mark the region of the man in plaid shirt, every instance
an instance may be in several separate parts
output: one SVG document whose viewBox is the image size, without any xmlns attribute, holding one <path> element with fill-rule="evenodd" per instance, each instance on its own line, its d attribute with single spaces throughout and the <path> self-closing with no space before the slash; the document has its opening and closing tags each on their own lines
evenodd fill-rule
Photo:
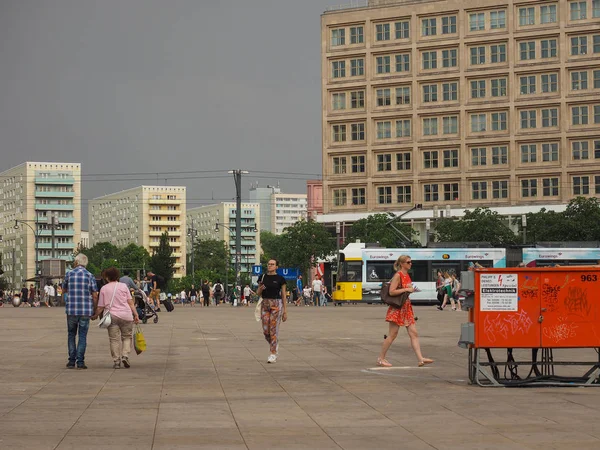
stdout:
<svg viewBox="0 0 600 450">
<path fill-rule="evenodd" d="M 80 253 L 75 257 L 74 264 L 74 268 L 66 274 L 63 284 L 63 293 L 65 300 L 65 308 L 67 316 L 68 334 L 68 349 L 69 357 L 66 368 L 74 368 L 76 364 L 78 369 L 88 369 L 84 362 L 87 340 L 87 334 L 89 329 L 90 319 L 96 309 L 98 301 L 98 290 L 95 278 L 86 268 L 89 259 L 85 255 Z M 79 339 L 76 345 L 76 335 L 79 334 Z"/>
</svg>

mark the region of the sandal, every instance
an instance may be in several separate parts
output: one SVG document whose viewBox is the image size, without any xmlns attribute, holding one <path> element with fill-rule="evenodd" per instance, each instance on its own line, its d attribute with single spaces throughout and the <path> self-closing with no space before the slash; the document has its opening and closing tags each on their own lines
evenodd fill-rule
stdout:
<svg viewBox="0 0 600 450">
<path fill-rule="evenodd" d="M 377 365 L 383 367 L 392 367 L 392 364 L 390 363 L 385 359 L 381 360 L 383 359 L 378 358 L 377 361 Z"/>
<path fill-rule="evenodd" d="M 418 367 L 422 367 L 426 365 L 431 364 L 435 361 L 427 358 L 424 358 L 423 360 L 418 363 Z"/>
</svg>

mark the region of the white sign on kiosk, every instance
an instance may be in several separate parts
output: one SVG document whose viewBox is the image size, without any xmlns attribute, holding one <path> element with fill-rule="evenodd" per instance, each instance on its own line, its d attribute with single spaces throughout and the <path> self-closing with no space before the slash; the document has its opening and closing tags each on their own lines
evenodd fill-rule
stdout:
<svg viewBox="0 0 600 450">
<path fill-rule="evenodd" d="M 480 276 L 480 311 L 518 311 L 518 274 L 482 274 Z"/>
</svg>

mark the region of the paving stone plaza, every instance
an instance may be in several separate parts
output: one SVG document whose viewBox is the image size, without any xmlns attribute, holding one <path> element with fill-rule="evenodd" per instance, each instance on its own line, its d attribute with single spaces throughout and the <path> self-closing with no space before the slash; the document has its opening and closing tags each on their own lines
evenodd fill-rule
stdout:
<svg viewBox="0 0 600 450">
<path fill-rule="evenodd" d="M 435 310 L 432 306 L 415 307 L 424 355 L 436 359 L 433 365 L 419 369 L 405 332 L 400 334 L 387 356 L 394 365 L 390 370 L 374 367 L 386 327 L 383 306 L 352 306 L 320 308 L 289 307 L 289 320 L 281 326 L 280 358 L 276 364 L 267 364 L 268 346 L 250 308 L 210 307 L 177 307 L 173 313 L 161 313 L 159 323 L 142 326 L 149 348 L 141 356 L 131 355 L 132 368 L 113 371 L 106 331 L 90 326 L 86 359 L 88 370 L 67 370 L 66 320 L 63 308 L 41 309 L 4 307 L 0 312 L 0 449 L 126 449 L 130 450 L 161 449 L 504 449 L 553 448 L 600 449 L 600 389 L 595 387 L 525 388 L 483 388 L 467 384 L 467 352 L 456 345 L 465 313 Z"/>
</svg>

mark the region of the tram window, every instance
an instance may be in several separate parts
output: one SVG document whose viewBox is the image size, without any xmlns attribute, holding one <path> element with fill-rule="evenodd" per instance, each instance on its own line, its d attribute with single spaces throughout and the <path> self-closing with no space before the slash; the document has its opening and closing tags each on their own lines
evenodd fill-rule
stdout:
<svg viewBox="0 0 600 450">
<path fill-rule="evenodd" d="M 415 261 L 413 258 L 412 263 L 411 270 L 408 271 L 412 281 L 417 282 L 422 282 L 431 281 L 429 276 L 428 263 L 427 261 Z"/>
<path fill-rule="evenodd" d="M 339 277 L 338 282 L 362 282 L 362 261 L 345 261 L 342 265 L 342 270 Z"/>
<path fill-rule="evenodd" d="M 387 281 L 391 279 L 395 273 L 392 262 L 376 262 L 370 261 L 367 262 L 366 271 L 367 282 L 376 282 Z"/>
</svg>

